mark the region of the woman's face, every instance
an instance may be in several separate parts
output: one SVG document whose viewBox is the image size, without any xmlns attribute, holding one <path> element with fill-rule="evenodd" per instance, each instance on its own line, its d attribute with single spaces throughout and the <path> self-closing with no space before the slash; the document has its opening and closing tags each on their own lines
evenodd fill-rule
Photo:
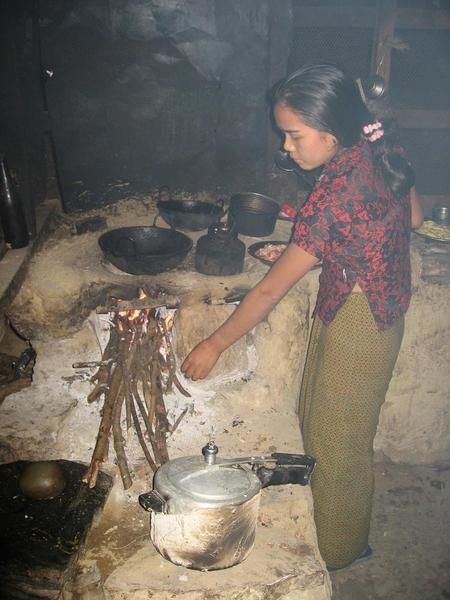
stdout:
<svg viewBox="0 0 450 600">
<path fill-rule="evenodd" d="M 330 161 L 335 155 L 338 149 L 337 140 L 332 134 L 320 131 L 307 125 L 298 114 L 285 104 L 279 102 L 274 109 L 274 115 L 277 125 L 284 137 L 284 142 L 283 147 L 293 161 L 304 170 L 311 170 L 321 166 Z"/>
</svg>

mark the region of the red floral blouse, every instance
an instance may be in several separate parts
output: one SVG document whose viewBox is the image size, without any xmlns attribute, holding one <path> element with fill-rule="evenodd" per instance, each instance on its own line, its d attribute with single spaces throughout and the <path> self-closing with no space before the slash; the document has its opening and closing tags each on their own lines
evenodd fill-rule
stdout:
<svg viewBox="0 0 450 600">
<path fill-rule="evenodd" d="M 379 330 L 386 330 L 405 314 L 410 302 L 411 288 L 410 257 L 409 252 L 411 219 L 409 196 L 395 197 L 385 186 L 381 176 L 374 167 L 368 142 L 364 140 L 356 145 L 342 150 L 325 166 L 313 190 L 299 211 L 293 233 L 292 242 L 323 261 L 320 284 L 315 312 L 326 325 L 330 324 L 357 282 L 366 295 L 375 321 Z"/>
</svg>

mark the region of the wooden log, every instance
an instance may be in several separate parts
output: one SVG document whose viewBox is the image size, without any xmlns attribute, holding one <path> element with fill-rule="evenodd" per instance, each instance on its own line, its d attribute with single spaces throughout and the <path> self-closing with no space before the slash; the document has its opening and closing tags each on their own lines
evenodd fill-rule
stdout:
<svg viewBox="0 0 450 600">
<path fill-rule="evenodd" d="M 133 310 L 137 310 L 150 309 L 162 307 L 173 308 L 177 308 L 180 303 L 180 299 L 175 296 L 164 295 L 156 298 L 151 298 L 149 297 L 141 299 L 125 300 L 120 300 L 112 301 L 111 303 L 104 306 L 97 307 L 96 312 L 98 314 L 105 314 L 111 312 L 125 312 Z"/>
<path fill-rule="evenodd" d="M 182 420 L 187 413 L 188 411 L 188 407 L 185 407 L 179 416 L 175 421 L 170 430 L 171 434 L 173 434 L 177 429 Z"/>
<path fill-rule="evenodd" d="M 377 5 L 376 18 L 376 22 L 373 41 L 372 54 L 371 74 L 381 76 L 387 86 L 389 84 L 391 65 L 392 41 L 394 37 L 397 4 L 397 0 L 378 0 Z"/>
<path fill-rule="evenodd" d="M 132 480 L 128 465 L 127 459 L 124 448 L 124 445 L 121 428 L 121 413 L 125 397 L 124 393 L 121 393 L 116 400 L 113 413 L 113 423 L 112 427 L 113 435 L 114 447 L 117 459 L 117 463 L 121 477 L 124 489 L 129 489 L 132 484 Z"/>
<path fill-rule="evenodd" d="M 169 431 L 169 424 L 162 391 L 161 375 L 159 361 L 159 350 L 153 354 L 152 363 L 151 390 L 154 398 L 155 408 L 155 424 L 154 429 L 155 435 L 155 439 L 161 464 L 163 464 L 169 460 L 166 442 L 166 435 Z"/>
<path fill-rule="evenodd" d="M 123 381 L 122 374 L 122 370 L 116 366 L 112 373 L 109 387 L 105 394 L 102 416 L 97 437 L 96 443 L 89 467 L 83 478 L 83 482 L 91 488 L 95 487 L 100 467 L 105 457 L 108 444 L 108 440 L 113 421 L 114 406 L 117 399 L 122 390 Z"/>
<path fill-rule="evenodd" d="M 133 400 L 130 407 L 134 425 L 137 435 L 139 441 L 147 461 L 149 465 L 153 472 L 157 471 L 157 467 L 149 451 L 143 435 L 135 405 Z"/>
<path fill-rule="evenodd" d="M 76 362 L 72 364 L 72 368 L 78 369 L 79 368 L 86 368 L 105 367 L 109 366 L 113 361 L 110 358 L 109 360 L 91 361 L 80 362 Z"/>
<path fill-rule="evenodd" d="M 106 392 L 108 388 L 108 382 L 111 380 L 112 360 L 117 359 L 119 348 L 120 339 L 115 327 L 110 327 L 110 337 L 107 345 L 103 353 L 102 360 L 105 364 L 101 366 L 91 379 L 91 382 L 96 384 L 94 388 L 88 396 L 88 403 L 91 403 L 100 398 L 100 396 Z"/>
</svg>

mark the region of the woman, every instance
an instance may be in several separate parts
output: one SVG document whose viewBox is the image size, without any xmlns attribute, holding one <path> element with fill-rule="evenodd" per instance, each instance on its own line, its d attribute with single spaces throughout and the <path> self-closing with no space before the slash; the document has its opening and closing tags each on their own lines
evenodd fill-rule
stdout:
<svg viewBox="0 0 450 600">
<path fill-rule="evenodd" d="M 224 324 L 191 351 L 181 367 L 185 375 L 195 380 L 205 377 L 225 350 L 263 319 L 291 288 L 319 261 L 323 261 L 317 302 L 300 395 L 299 414 L 306 452 L 316 458 L 317 466 L 311 482 L 320 552 L 329 568 L 343 568 L 368 551 L 368 537 L 373 490 L 373 442 L 381 409 L 400 347 L 403 332 L 404 316 L 410 302 L 410 228 L 420 226 L 424 217 L 413 189 L 414 173 L 385 122 L 380 122 L 369 111 L 354 81 L 333 65 L 320 64 L 303 67 L 277 86 L 274 97 L 274 118 L 284 138 L 284 149 L 303 170 L 323 169 L 311 193 L 299 211 L 291 242 L 283 254 Z"/>
</svg>

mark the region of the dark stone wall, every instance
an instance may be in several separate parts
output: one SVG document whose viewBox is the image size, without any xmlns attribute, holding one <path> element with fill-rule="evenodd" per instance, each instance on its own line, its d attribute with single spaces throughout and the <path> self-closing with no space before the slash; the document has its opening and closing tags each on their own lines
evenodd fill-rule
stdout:
<svg viewBox="0 0 450 600">
<path fill-rule="evenodd" d="M 11 175 L 17 184 L 17 188 L 25 210 L 29 232 L 32 238 L 36 233 L 35 206 L 44 199 L 46 178 L 45 143 L 44 136 L 47 125 L 45 116 L 43 90 L 41 78 L 39 48 L 39 32 L 34 2 L 27 0 L 1 0 L 0 6 L 0 154 L 5 155 Z"/>
<path fill-rule="evenodd" d="M 247 188 L 262 192 L 268 109 L 265 97 L 267 86 L 267 2 L 258 0 L 68 0 L 40 0 L 39 17 L 44 68 L 54 72 L 45 85 L 64 206 L 69 211 L 113 202 L 126 192 L 147 191 L 159 185 L 193 191 L 201 189 L 239 191 Z"/>
</svg>

